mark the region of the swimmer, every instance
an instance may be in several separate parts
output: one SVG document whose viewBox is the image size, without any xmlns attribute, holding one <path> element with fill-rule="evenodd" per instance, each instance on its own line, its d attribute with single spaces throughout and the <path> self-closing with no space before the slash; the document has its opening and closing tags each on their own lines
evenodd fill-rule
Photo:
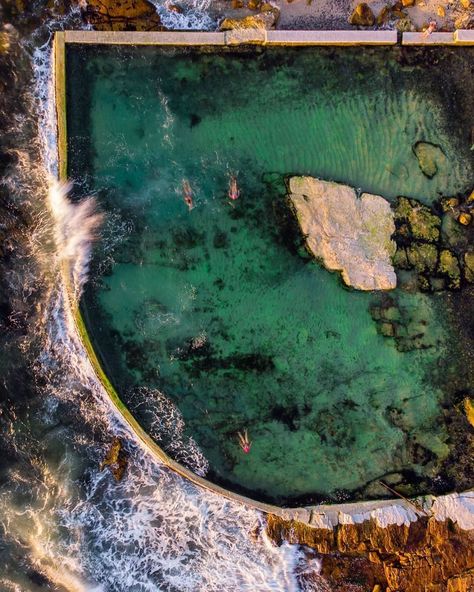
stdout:
<svg viewBox="0 0 474 592">
<path fill-rule="evenodd" d="M 425 38 L 429 37 L 436 29 L 437 28 L 437 24 L 436 21 L 432 20 L 434 21 L 430 21 L 428 26 L 426 30 L 424 31 L 423 36 Z"/>
<path fill-rule="evenodd" d="M 236 200 L 240 197 L 240 192 L 237 184 L 237 180 L 236 176 L 232 174 L 230 177 L 229 184 L 228 197 L 232 200 Z"/>
<path fill-rule="evenodd" d="M 237 432 L 238 440 L 239 440 L 239 444 L 244 453 L 249 454 L 252 443 L 249 441 L 247 429 L 245 429 L 243 433 Z"/>
<path fill-rule="evenodd" d="M 188 207 L 189 211 L 190 211 L 194 208 L 193 195 L 192 190 L 188 180 L 184 179 L 183 178 L 182 185 L 183 197 L 184 201 Z"/>
</svg>

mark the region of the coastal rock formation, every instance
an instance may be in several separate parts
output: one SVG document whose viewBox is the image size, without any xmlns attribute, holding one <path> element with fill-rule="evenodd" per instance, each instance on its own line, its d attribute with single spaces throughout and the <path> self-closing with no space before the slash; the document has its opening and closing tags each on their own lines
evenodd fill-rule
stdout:
<svg viewBox="0 0 474 592">
<path fill-rule="evenodd" d="M 272 28 L 276 25 L 279 15 L 279 9 L 274 6 L 272 10 L 265 10 L 258 14 L 249 16 L 242 18 L 225 18 L 221 23 L 219 29 L 222 31 L 248 29 L 260 29 L 267 30 Z"/>
<path fill-rule="evenodd" d="M 104 459 L 100 464 L 99 468 L 101 472 L 108 465 L 116 481 L 120 481 L 122 478 L 126 469 L 128 461 L 126 452 L 123 448 L 122 442 L 119 438 L 115 437 L 112 441 Z"/>
<path fill-rule="evenodd" d="M 322 560 L 321 575 L 331 587 L 339 592 L 365 592 L 375 590 L 386 592 L 419 592 L 429 590 L 435 592 L 468 592 L 474 590 L 474 530 L 464 530 L 450 519 L 440 520 L 433 517 L 421 516 L 415 521 L 407 523 L 402 520 L 397 524 L 381 525 L 375 518 L 358 523 L 340 523 L 332 529 L 316 528 L 297 522 L 269 515 L 267 523 L 267 533 L 278 545 L 284 541 L 306 545 L 316 550 Z"/>
<path fill-rule="evenodd" d="M 422 291 L 458 290 L 465 283 L 472 283 L 474 279 L 471 269 L 472 264 L 470 258 L 473 231 L 470 227 L 463 224 L 464 216 L 468 216 L 472 206 L 469 195 L 465 200 L 458 198 L 445 198 L 433 209 L 411 198 L 399 197 L 394 207 L 396 231 L 393 236 L 398 248 L 393 259 L 396 270 L 410 270 L 416 274 L 415 282 Z"/>
<path fill-rule="evenodd" d="M 291 177 L 289 181 L 289 196 L 309 251 L 331 271 L 340 271 L 345 284 L 361 290 L 389 290 L 396 287 L 396 276 L 391 260 L 396 248 L 391 236 L 395 230 L 393 215 L 389 202 L 380 196 L 364 193 L 358 198 L 354 189 L 347 186 L 310 177 Z"/>
<path fill-rule="evenodd" d="M 366 2 L 358 4 L 349 18 L 349 23 L 353 25 L 360 26 L 373 26 L 375 22 L 375 18 L 374 14 L 372 10 Z"/>
<path fill-rule="evenodd" d="M 147 0 L 87 0 L 83 13 L 85 20 L 97 30 L 128 31 L 154 31 L 165 30 L 153 4 Z"/>
</svg>

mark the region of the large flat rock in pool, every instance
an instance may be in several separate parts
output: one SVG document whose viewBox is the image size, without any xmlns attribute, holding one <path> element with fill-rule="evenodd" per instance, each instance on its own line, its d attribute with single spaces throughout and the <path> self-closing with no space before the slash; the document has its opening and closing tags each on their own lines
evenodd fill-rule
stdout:
<svg viewBox="0 0 474 592">
<path fill-rule="evenodd" d="M 305 237 L 307 246 L 314 256 L 321 261 L 328 270 L 341 272 L 344 282 L 348 285 L 360 290 L 389 290 L 396 288 L 396 276 L 391 259 L 397 247 L 391 237 L 395 230 L 394 218 L 389 202 L 381 196 L 365 193 L 358 197 L 354 189 L 348 186 L 311 177 L 290 177 L 289 182 L 289 197 L 294 207 L 301 230 Z"/>
</svg>

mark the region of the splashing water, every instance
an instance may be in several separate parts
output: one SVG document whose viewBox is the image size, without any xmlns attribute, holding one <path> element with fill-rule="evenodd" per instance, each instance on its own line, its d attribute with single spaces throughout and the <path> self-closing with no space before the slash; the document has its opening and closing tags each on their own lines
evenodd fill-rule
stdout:
<svg viewBox="0 0 474 592">
<path fill-rule="evenodd" d="M 15 458 L 0 485 L 0 553 L 4 572 L 0 575 L 1 591 L 37 592 L 47 586 L 60 592 L 234 591 L 295 591 L 301 588 L 299 575 L 318 572 L 319 562 L 306 558 L 298 547 L 274 547 L 261 532 L 262 515 L 199 489 L 168 470 L 147 455 L 114 412 L 77 335 L 61 278 L 62 267 L 70 266 L 73 296 L 78 300 L 87 277 L 91 246 L 102 220 L 93 198 L 75 203 L 68 198 L 68 185 L 60 185 L 50 177 L 57 172 L 50 46 L 34 47 L 34 40 L 29 39 L 34 82 L 28 81 L 22 117 L 16 119 L 18 163 L 10 172 L 6 185 L 22 207 L 34 210 L 34 223 L 30 235 L 24 237 L 29 256 L 28 265 L 19 258 L 11 287 L 20 303 L 27 291 L 36 298 L 35 307 L 43 311 L 44 323 L 34 318 L 20 344 L 26 371 L 34 373 L 26 419 L 21 421 L 13 410 L 2 436 L 15 452 Z M 115 484 L 110 473 L 97 470 L 113 435 L 121 437 L 129 457 L 125 480 Z M 213 20 L 205 11 L 210 2 L 192 2 L 188 14 L 168 17 L 186 28 L 197 19 L 197 28 L 211 28 Z M 160 399 L 161 416 L 157 438 L 168 422 L 179 427 L 179 421 Z M 52 258 L 41 245 L 46 241 L 54 245 Z M 72 22 L 66 18 L 53 26 L 66 26 Z M 163 2 L 155 2 L 160 15 L 164 9 Z M 318 583 L 306 590 L 326 589 Z"/>
<path fill-rule="evenodd" d="M 181 30 L 211 30 L 216 28 L 216 19 L 209 14 L 209 11 L 212 6 L 212 0 L 188 0 L 180 4 L 182 12 L 172 11 L 169 7 L 174 3 L 168 0 L 150 0 L 155 6 L 157 11 L 164 26 L 170 29 Z"/>
<path fill-rule="evenodd" d="M 71 188 L 71 183 L 63 184 L 51 179 L 48 194 L 49 204 L 54 221 L 55 235 L 58 256 L 61 262 L 67 263 L 71 270 L 72 289 L 76 302 L 80 297 L 85 282 L 86 284 L 91 254 L 92 243 L 103 220 L 103 216 L 96 212 L 96 204 L 95 199 L 91 197 L 74 204 L 68 198 L 68 193 Z"/>
</svg>

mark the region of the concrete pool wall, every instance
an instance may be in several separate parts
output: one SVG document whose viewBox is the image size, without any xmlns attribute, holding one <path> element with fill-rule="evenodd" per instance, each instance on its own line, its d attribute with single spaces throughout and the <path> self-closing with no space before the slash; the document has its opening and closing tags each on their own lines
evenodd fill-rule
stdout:
<svg viewBox="0 0 474 592">
<path fill-rule="evenodd" d="M 474 491 L 437 497 L 429 495 L 419 497 L 412 501 L 403 499 L 383 500 L 330 505 L 319 505 L 288 509 L 256 501 L 219 486 L 197 475 L 168 456 L 143 429 L 130 412 L 119 396 L 103 369 L 92 344 L 77 302 L 68 288 L 70 284 L 70 269 L 63 268 L 64 281 L 77 331 L 99 380 L 104 387 L 113 405 L 138 439 L 153 456 L 171 469 L 195 484 L 231 500 L 267 513 L 275 514 L 286 520 L 296 520 L 317 528 L 331 529 L 338 524 L 358 523 L 370 519 L 376 520 L 381 526 L 392 524 L 409 524 L 422 515 L 434 516 L 440 520 L 448 518 L 458 522 L 461 528 L 474 529 Z M 187 32 L 141 33 L 126 33 L 83 31 L 67 31 L 55 33 L 53 57 L 57 123 L 58 163 L 58 177 L 61 182 L 67 182 L 66 60 L 66 44 L 71 43 L 182 46 L 213 46 L 220 47 L 242 43 L 256 43 L 268 45 L 335 45 L 393 45 L 397 43 L 397 31 L 265 31 L 265 40 L 261 41 L 262 30 L 239 38 L 223 33 L 191 33 Z M 474 45 L 474 31 L 461 31 L 468 35 L 448 34 L 451 40 L 450 45 Z M 447 45 L 447 38 L 418 38 L 407 38 L 412 44 Z"/>
</svg>

